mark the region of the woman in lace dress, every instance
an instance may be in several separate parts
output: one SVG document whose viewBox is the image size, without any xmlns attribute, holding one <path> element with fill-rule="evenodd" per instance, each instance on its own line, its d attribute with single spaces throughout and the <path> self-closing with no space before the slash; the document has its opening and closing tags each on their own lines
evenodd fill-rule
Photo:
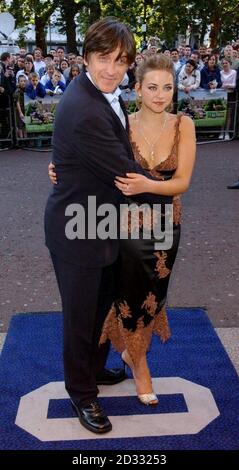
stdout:
<svg viewBox="0 0 239 470">
<path fill-rule="evenodd" d="M 115 183 L 118 189 L 128 198 L 136 194 L 145 192 L 173 196 L 173 243 L 171 248 L 167 250 L 156 250 L 153 226 L 150 227 L 152 235 L 150 239 L 143 239 L 142 233 L 144 224 L 153 224 L 151 216 L 141 220 L 139 217 L 140 229 L 140 239 L 121 239 L 120 244 L 119 279 L 117 299 L 113 305 L 106 319 L 102 333 L 101 342 L 110 339 L 113 345 L 122 355 L 122 359 L 131 368 L 136 386 L 137 395 L 141 402 L 148 405 L 157 404 L 158 400 L 153 392 L 151 378 L 147 362 L 146 353 L 149 348 L 153 332 L 159 335 L 162 341 L 166 341 L 170 336 L 165 306 L 169 280 L 177 253 L 180 236 L 181 212 L 180 195 L 188 189 L 193 169 L 195 158 L 195 131 L 193 122 L 189 117 L 171 114 L 167 111 L 172 101 L 174 90 L 174 69 L 170 58 L 162 54 L 146 58 L 137 69 L 137 78 L 136 91 L 141 103 L 140 111 L 130 116 L 130 138 L 136 160 L 158 180 L 154 181 L 138 174 L 128 174 L 126 178 L 117 177 Z M 127 219 L 129 230 L 132 221 Z"/>
</svg>

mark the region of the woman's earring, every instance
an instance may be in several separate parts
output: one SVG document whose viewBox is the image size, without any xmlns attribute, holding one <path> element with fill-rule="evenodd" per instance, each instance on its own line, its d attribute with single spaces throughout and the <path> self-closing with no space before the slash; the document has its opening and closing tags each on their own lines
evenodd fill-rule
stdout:
<svg viewBox="0 0 239 470">
<path fill-rule="evenodd" d="M 136 101 L 137 110 L 138 109 L 140 109 L 142 104 L 142 99 L 141 94 L 137 94 Z"/>
</svg>

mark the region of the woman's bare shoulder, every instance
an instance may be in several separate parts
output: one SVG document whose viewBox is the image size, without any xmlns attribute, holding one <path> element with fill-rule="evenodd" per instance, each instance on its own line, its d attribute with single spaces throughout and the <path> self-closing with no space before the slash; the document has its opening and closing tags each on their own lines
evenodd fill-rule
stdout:
<svg viewBox="0 0 239 470">
<path fill-rule="evenodd" d="M 192 118 L 183 114 L 181 114 L 181 127 L 187 129 L 194 129 L 195 127 L 195 126 L 194 122 Z"/>
<path fill-rule="evenodd" d="M 179 128 L 181 137 L 184 139 L 196 142 L 196 133 L 195 124 L 192 118 L 189 117 L 182 114 L 181 116 Z"/>
</svg>

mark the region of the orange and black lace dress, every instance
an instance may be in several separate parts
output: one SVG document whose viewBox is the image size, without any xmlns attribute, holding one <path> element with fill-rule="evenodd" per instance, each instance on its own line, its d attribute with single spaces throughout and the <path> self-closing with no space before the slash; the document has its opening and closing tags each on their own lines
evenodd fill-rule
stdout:
<svg viewBox="0 0 239 470">
<path fill-rule="evenodd" d="M 112 343 L 113 347 L 121 353 L 126 348 L 135 364 L 138 358 L 148 350 L 153 333 L 157 334 L 164 342 L 170 337 L 170 333 L 165 306 L 169 281 L 171 273 L 177 253 L 180 238 L 181 204 L 179 196 L 173 198 L 173 243 L 171 249 L 155 251 L 155 243 L 159 240 L 155 239 L 153 229 L 151 233 L 151 238 L 128 239 L 120 240 L 119 276 L 118 283 L 117 298 L 106 318 L 103 328 L 100 343 L 104 343 L 108 338 Z M 149 172 L 160 180 L 172 178 L 177 166 L 177 161 L 179 137 L 179 128 L 181 116 L 179 115 L 175 122 L 175 134 L 173 146 L 167 159 L 156 166 Z M 135 158 L 145 169 L 149 170 L 148 162 L 142 157 L 136 144 L 131 142 Z M 154 218 L 150 217 L 150 224 Z"/>
</svg>

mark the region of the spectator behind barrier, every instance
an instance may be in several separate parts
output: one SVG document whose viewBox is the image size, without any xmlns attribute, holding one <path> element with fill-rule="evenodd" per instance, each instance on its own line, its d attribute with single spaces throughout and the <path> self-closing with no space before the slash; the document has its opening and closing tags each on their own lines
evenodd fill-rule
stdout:
<svg viewBox="0 0 239 470">
<path fill-rule="evenodd" d="M 52 79 L 46 82 L 45 89 L 46 93 L 51 95 L 58 94 L 63 94 L 63 91 L 64 93 L 66 87 L 64 83 L 61 80 L 61 74 L 59 70 L 55 70 Z"/>
<path fill-rule="evenodd" d="M 231 60 L 231 68 L 237 70 L 239 66 L 239 61 L 237 57 L 236 60 L 233 56 L 233 47 L 231 45 L 227 45 L 224 49 L 224 53 L 223 54 L 225 59 L 227 59 Z M 221 61 L 220 66 L 222 69 L 222 63 Z"/>
<path fill-rule="evenodd" d="M 18 83 L 18 79 L 20 75 L 24 75 L 27 81 L 29 82 L 29 80 L 30 74 L 35 72 L 33 61 L 30 56 L 28 56 L 25 58 L 24 67 L 23 69 L 18 71 L 16 77 L 16 83 Z"/>
<path fill-rule="evenodd" d="M 44 88 L 47 82 L 47 81 L 51 80 L 56 69 L 54 63 L 47 65 L 45 74 L 41 77 L 40 81 Z"/>
<path fill-rule="evenodd" d="M 41 68 L 39 69 L 38 73 L 40 80 L 42 76 L 46 73 L 46 69 L 48 65 L 54 65 L 53 60 L 54 58 L 52 54 L 47 54 L 44 59 L 44 61 L 45 65 Z"/>
<path fill-rule="evenodd" d="M 25 123 L 24 95 L 27 82 L 27 81 L 24 75 L 20 75 L 18 81 L 17 89 L 16 90 L 14 94 L 14 101 L 16 113 L 16 117 L 17 133 L 18 138 L 23 138 L 27 137 L 27 135 Z"/>
<path fill-rule="evenodd" d="M 70 82 L 74 79 L 79 75 L 81 70 L 80 71 L 80 67 L 79 64 L 72 64 L 70 68 L 69 77 L 66 82 L 66 86 L 68 86 Z"/>
<path fill-rule="evenodd" d="M 216 57 L 213 55 L 211 55 L 208 60 L 208 64 L 203 67 L 201 71 L 201 81 L 200 86 L 203 88 L 212 92 L 216 89 L 221 87 L 222 85 L 220 71 L 219 67 L 216 64 Z"/>
<path fill-rule="evenodd" d="M 69 64 L 67 59 L 63 59 L 60 61 L 59 68 L 59 69 L 64 76 L 65 69 L 66 70 L 70 69 L 69 68 Z M 69 75 L 68 73 L 67 75 Z M 67 78 L 66 76 L 65 78 Z"/>
<path fill-rule="evenodd" d="M 178 79 L 178 89 L 183 91 L 188 94 L 191 90 L 196 90 L 200 85 L 200 78 L 201 80 L 200 72 L 201 71 L 197 70 L 197 65 L 195 61 L 191 59 L 189 59 L 183 67 L 179 74 Z"/>
<path fill-rule="evenodd" d="M 4 77 L 4 79 L 2 79 L 5 85 L 5 91 L 1 93 L 11 96 L 14 92 L 16 87 L 15 80 L 15 76 L 14 72 L 13 65 L 11 62 L 11 57 L 9 53 L 5 52 L 1 54 L 0 69 L 0 73 L 2 70 Z M 7 101 L 8 103 L 8 98 Z"/>
<path fill-rule="evenodd" d="M 23 56 L 19 55 L 16 61 L 16 64 L 14 66 L 14 71 L 16 77 L 18 71 L 23 69 L 24 68 L 25 60 L 25 56 Z"/>
<path fill-rule="evenodd" d="M 42 52 L 41 48 L 37 47 L 33 50 L 34 65 L 35 71 L 35 72 L 39 74 L 39 70 L 43 68 L 45 68 L 46 65 L 44 59 L 43 61 Z"/>
<path fill-rule="evenodd" d="M 46 91 L 44 86 L 39 82 L 39 77 L 37 73 L 34 72 L 30 74 L 29 78 L 29 82 L 26 87 L 26 92 L 27 96 L 33 100 L 34 100 L 38 97 L 42 98 L 46 95 Z"/>
<path fill-rule="evenodd" d="M 62 62 L 60 63 L 60 67 L 62 72 L 64 75 L 66 82 L 69 77 L 70 69 L 70 68 L 72 65 L 77 64 L 77 58 L 76 54 L 72 53 L 69 53 L 67 57 L 67 61 L 68 65 L 67 69 L 66 66 L 63 71 L 62 66 Z"/>
<path fill-rule="evenodd" d="M 237 73 L 236 70 L 232 69 L 231 68 L 231 60 L 229 59 L 223 58 L 221 62 L 221 64 L 223 68 L 220 72 L 222 84 L 222 88 L 225 89 L 234 89 L 236 86 L 236 77 Z"/>
<path fill-rule="evenodd" d="M 57 69 L 55 68 L 54 61 L 53 63 L 48 65 L 46 68 L 46 72 L 42 77 L 40 81 L 45 86 L 48 81 L 52 79 L 54 73 Z M 61 73 L 61 77 L 60 79 L 65 85 L 65 79 L 63 75 Z"/>
</svg>

